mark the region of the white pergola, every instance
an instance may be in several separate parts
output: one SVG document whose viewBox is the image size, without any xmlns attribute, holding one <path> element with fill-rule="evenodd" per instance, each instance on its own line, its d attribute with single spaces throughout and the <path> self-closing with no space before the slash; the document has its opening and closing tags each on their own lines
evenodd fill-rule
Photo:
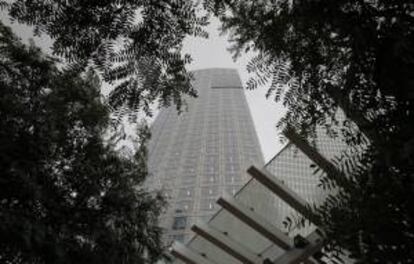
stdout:
<svg viewBox="0 0 414 264">
<path fill-rule="evenodd" d="M 323 239 L 318 231 L 314 231 L 305 238 L 309 244 L 302 248 L 295 247 L 293 239 L 272 224 L 263 217 L 256 213 L 243 203 L 230 196 L 226 196 L 218 199 L 217 203 L 226 211 L 270 241 L 276 246 L 286 252 L 273 261 L 264 258 L 251 250 L 242 243 L 231 238 L 225 232 L 221 232 L 208 224 L 193 225 L 192 229 L 197 235 L 205 240 L 207 247 L 215 247 L 220 249 L 233 257 L 242 263 L 254 264 L 265 263 L 285 264 L 290 263 L 315 263 L 310 257 L 315 253 L 320 251 L 323 245 Z M 261 170 L 254 166 L 249 168 L 248 173 L 255 179 L 300 213 L 304 215 L 308 215 L 307 208 L 307 204 L 304 200 L 265 170 Z M 207 253 L 197 252 L 179 242 L 175 242 L 172 247 L 171 253 L 176 257 L 189 264 L 218 263 L 214 258 L 210 258 Z M 239 230 L 243 233 L 243 228 Z M 206 252 L 210 251 L 206 247 Z"/>
<path fill-rule="evenodd" d="M 247 171 L 251 179 L 234 197 L 229 195 L 221 197 L 216 202 L 222 207 L 217 214 L 213 216 L 208 223 L 193 225 L 192 230 L 196 235 L 185 245 L 175 241 L 170 251 L 176 258 L 175 263 L 206 264 L 248 263 L 253 264 L 272 264 L 318 263 L 313 257 L 315 253 L 320 252 L 324 244 L 323 232 L 315 226 L 315 222 L 308 210 L 308 204 L 302 197 L 292 190 L 276 177 L 264 169 L 260 169 L 256 166 L 252 166 Z M 302 238 L 302 244 L 295 243 L 295 239 L 284 232 L 274 224 L 277 219 L 277 213 L 273 205 L 277 199 L 281 200 L 295 211 L 303 216 L 311 222 L 312 226 Z M 325 171 L 336 170 L 336 167 L 292 130 L 288 130 L 283 134 L 309 158 L 309 162 L 317 165 Z"/>
</svg>

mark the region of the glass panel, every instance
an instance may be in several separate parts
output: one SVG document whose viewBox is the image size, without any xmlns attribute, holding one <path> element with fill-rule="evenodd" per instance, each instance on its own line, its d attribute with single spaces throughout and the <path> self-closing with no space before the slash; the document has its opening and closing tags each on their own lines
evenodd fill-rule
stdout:
<svg viewBox="0 0 414 264">
<path fill-rule="evenodd" d="M 187 217 L 183 216 L 179 216 L 181 217 L 175 217 L 174 220 L 173 227 L 172 225 L 173 230 L 180 230 L 185 229 L 187 222 Z M 184 240 L 184 237 L 183 238 Z"/>
</svg>

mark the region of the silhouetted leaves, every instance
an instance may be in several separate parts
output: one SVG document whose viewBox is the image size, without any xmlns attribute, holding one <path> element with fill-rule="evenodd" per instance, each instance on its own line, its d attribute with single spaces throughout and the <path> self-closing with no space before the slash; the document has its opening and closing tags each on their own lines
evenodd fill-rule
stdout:
<svg viewBox="0 0 414 264">
<path fill-rule="evenodd" d="M 82 74 L 68 70 L 58 70 L 53 59 L 44 55 L 33 45 L 26 47 L 12 34 L 11 30 L 0 23 L 0 86 L 2 90 L 0 98 L 0 263 L 154 263 L 161 253 L 160 230 L 157 226 L 157 218 L 163 205 L 162 198 L 146 192 L 140 187 L 147 174 L 145 140 L 149 135 L 143 129 L 140 146 L 134 158 L 119 157 L 109 142 L 101 140 L 108 123 L 108 110 L 100 100 L 100 80 L 91 70 Z"/>
<path fill-rule="evenodd" d="M 54 40 L 52 49 L 55 55 L 65 58 L 69 63 L 78 65 L 79 69 L 86 69 L 91 66 L 100 73 L 102 79 L 115 86 L 115 92 L 111 93 L 110 100 L 113 108 L 125 112 L 144 110 L 147 114 L 151 114 L 147 106 L 157 100 L 162 106 L 175 103 L 179 109 L 182 102 L 181 95 L 190 95 L 195 96 L 195 91 L 190 84 L 191 75 L 186 71 L 185 66 L 189 61 L 189 56 L 181 53 L 182 43 L 185 36 L 191 35 L 205 37 L 207 33 L 203 30 L 203 26 L 207 24 L 207 17 L 197 17 L 194 3 L 190 0 L 166 1 L 155 0 L 147 1 L 126 0 L 120 1 L 111 0 L 93 1 L 73 1 L 14 0 L 10 6 L 9 13 L 12 19 L 33 26 L 36 34 L 47 34 Z"/>
<path fill-rule="evenodd" d="M 414 197 L 414 94 L 414 4 L 409 1 L 388 0 L 372 1 L 351 1 L 347 0 L 323 1 L 250 1 L 212 0 L 206 5 L 223 21 L 223 30 L 230 33 L 235 57 L 247 48 L 252 48 L 259 53 L 248 65 L 248 71 L 256 75 L 248 81 L 248 87 L 255 88 L 264 83 L 271 84 L 267 94 L 287 107 L 287 113 L 278 124 L 279 128 L 291 127 L 312 141 L 316 125 L 325 127 L 328 134 L 334 137 L 338 134 L 348 143 L 349 148 L 336 162 L 341 175 L 323 174 L 321 186 L 334 192 L 316 212 L 331 242 L 326 248 L 330 250 L 346 249 L 361 263 L 408 263 L 414 261 L 414 207 L 410 204 Z M 353 183 L 351 187 L 337 188 L 337 180 L 345 175 Z M 345 113 L 345 120 L 337 120 L 338 107 Z"/>
</svg>

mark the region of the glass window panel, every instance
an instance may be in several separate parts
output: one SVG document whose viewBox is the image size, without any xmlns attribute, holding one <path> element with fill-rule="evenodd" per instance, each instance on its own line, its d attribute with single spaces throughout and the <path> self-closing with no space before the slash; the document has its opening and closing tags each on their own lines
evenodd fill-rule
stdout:
<svg viewBox="0 0 414 264">
<path fill-rule="evenodd" d="M 187 222 L 187 217 L 183 216 L 178 216 L 180 217 L 176 217 L 174 218 L 173 227 L 172 225 L 173 230 L 180 230 L 185 229 Z"/>
</svg>

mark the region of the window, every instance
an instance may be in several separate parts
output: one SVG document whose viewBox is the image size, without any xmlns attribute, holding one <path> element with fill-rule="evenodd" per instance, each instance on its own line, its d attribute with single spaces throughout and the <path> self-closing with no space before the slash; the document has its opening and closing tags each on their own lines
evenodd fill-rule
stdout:
<svg viewBox="0 0 414 264">
<path fill-rule="evenodd" d="M 240 182 L 242 179 L 240 175 L 235 173 L 226 172 L 225 175 L 225 182 L 228 183 L 233 183 Z"/>
<path fill-rule="evenodd" d="M 175 217 L 174 220 L 173 227 L 171 227 L 175 230 L 180 230 L 185 229 L 187 222 L 187 217 L 183 216 L 178 216 L 180 217 Z"/>
<path fill-rule="evenodd" d="M 172 240 L 181 242 L 185 242 L 184 241 L 185 236 L 183 234 L 180 234 L 176 235 L 172 235 Z"/>
<path fill-rule="evenodd" d="M 209 186 L 211 187 L 203 187 L 201 190 L 201 195 L 202 197 L 206 197 L 217 196 L 218 194 L 218 188 L 214 186 Z"/>
<path fill-rule="evenodd" d="M 181 212 L 192 211 L 193 209 L 193 201 L 191 200 L 181 200 L 183 201 L 179 201 L 176 203 L 177 209 L 181 210 Z"/>
<path fill-rule="evenodd" d="M 205 173 L 210 174 L 217 174 L 217 173 L 219 169 L 218 164 L 218 160 L 217 162 L 213 162 L 213 160 L 207 160 L 205 164 L 204 165 L 204 169 Z"/>
<path fill-rule="evenodd" d="M 240 171 L 239 164 L 236 162 L 232 163 L 227 163 L 226 166 L 226 173 L 231 174 L 235 174 L 239 172 Z"/>
<path fill-rule="evenodd" d="M 203 199 L 205 200 L 201 200 L 200 207 L 201 210 L 204 210 L 209 211 L 214 209 L 215 207 L 215 200 L 211 199 Z"/>
<path fill-rule="evenodd" d="M 196 180 L 196 175 L 183 175 L 181 179 L 181 184 L 186 185 L 191 185 L 195 184 Z"/>
<path fill-rule="evenodd" d="M 178 198 L 180 199 L 184 199 L 189 198 L 193 196 L 193 189 L 189 188 L 183 188 L 179 190 Z"/>
<path fill-rule="evenodd" d="M 163 193 L 165 198 L 168 199 L 172 198 L 172 192 L 173 194 L 172 190 L 164 190 L 164 192 Z"/>
<path fill-rule="evenodd" d="M 230 186 L 226 188 L 226 192 L 234 196 L 240 188 L 240 186 Z"/>
</svg>

